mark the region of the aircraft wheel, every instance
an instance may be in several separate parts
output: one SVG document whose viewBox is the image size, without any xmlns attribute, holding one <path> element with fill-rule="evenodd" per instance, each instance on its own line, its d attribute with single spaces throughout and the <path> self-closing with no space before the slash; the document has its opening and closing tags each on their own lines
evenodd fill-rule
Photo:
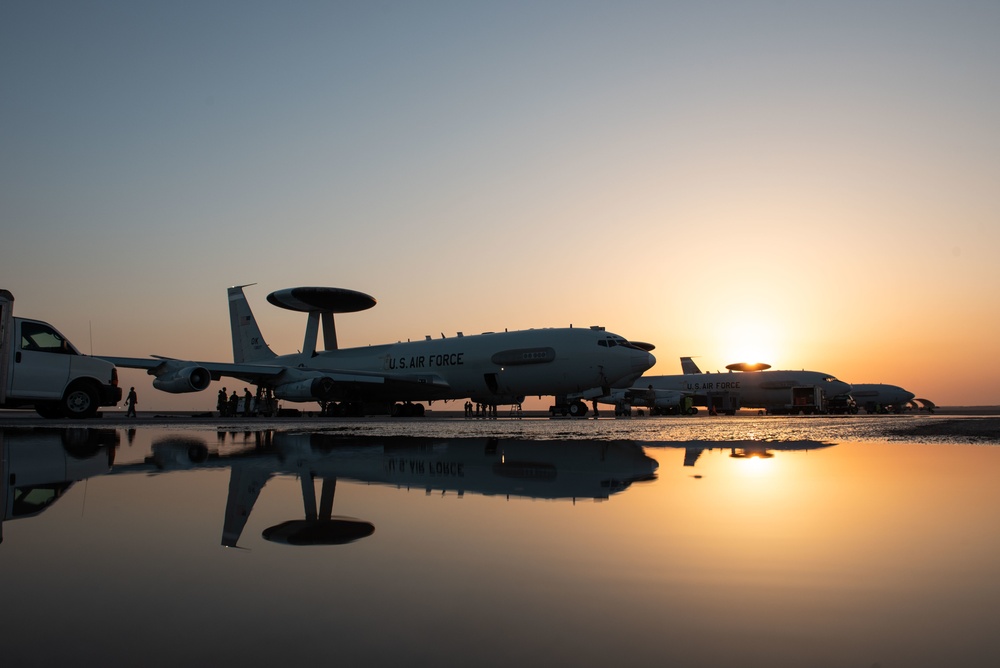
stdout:
<svg viewBox="0 0 1000 668">
<path fill-rule="evenodd" d="M 588 410 L 586 406 L 583 402 L 576 401 L 570 404 L 569 408 L 569 412 L 571 416 L 576 417 L 580 417 L 585 416 Z"/>
</svg>

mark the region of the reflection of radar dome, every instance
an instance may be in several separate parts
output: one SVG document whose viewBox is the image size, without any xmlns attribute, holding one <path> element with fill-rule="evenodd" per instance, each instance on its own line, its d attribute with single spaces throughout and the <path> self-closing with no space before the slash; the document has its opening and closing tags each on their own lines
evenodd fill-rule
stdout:
<svg viewBox="0 0 1000 668">
<path fill-rule="evenodd" d="M 346 313 L 366 310 L 376 305 L 376 299 L 364 293 L 348 289 L 328 287 L 296 287 L 275 291 L 267 296 L 267 301 L 274 305 L 291 310 L 305 312 L 315 312 Z"/>
<path fill-rule="evenodd" d="M 371 535 L 376 531 L 374 525 L 366 521 L 349 518 L 336 518 L 328 520 L 308 519 L 287 521 L 266 529 L 262 533 L 263 538 L 272 542 L 296 546 L 317 545 L 337 545 L 346 544 Z"/>
<path fill-rule="evenodd" d="M 771 364 L 761 363 L 751 363 L 743 362 L 741 363 L 736 363 L 725 366 L 729 371 L 743 371 L 747 372 L 752 371 L 762 371 L 771 368 Z"/>
</svg>

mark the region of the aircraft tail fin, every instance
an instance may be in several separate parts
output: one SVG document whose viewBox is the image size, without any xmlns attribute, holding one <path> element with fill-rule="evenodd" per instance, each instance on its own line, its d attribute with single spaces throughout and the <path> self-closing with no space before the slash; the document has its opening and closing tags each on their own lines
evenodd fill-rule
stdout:
<svg viewBox="0 0 1000 668">
<path fill-rule="evenodd" d="M 243 292 L 243 286 L 236 286 L 228 289 L 228 293 L 233 351 L 234 363 L 258 362 L 274 358 L 277 356 L 267 345 L 264 339 Z"/>
<path fill-rule="evenodd" d="M 701 371 L 694 361 L 692 357 L 681 357 L 680 360 L 683 374 L 697 374 L 701 373 Z"/>
</svg>

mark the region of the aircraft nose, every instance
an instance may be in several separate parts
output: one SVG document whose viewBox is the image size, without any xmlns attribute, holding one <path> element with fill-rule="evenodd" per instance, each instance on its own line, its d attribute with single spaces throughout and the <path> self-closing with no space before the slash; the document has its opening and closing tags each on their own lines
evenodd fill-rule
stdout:
<svg viewBox="0 0 1000 668">
<path fill-rule="evenodd" d="M 655 356 L 646 351 L 639 350 L 635 350 L 631 356 L 632 370 L 640 373 L 644 372 L 653 366 L 656 361 Z"/>
</svg>

